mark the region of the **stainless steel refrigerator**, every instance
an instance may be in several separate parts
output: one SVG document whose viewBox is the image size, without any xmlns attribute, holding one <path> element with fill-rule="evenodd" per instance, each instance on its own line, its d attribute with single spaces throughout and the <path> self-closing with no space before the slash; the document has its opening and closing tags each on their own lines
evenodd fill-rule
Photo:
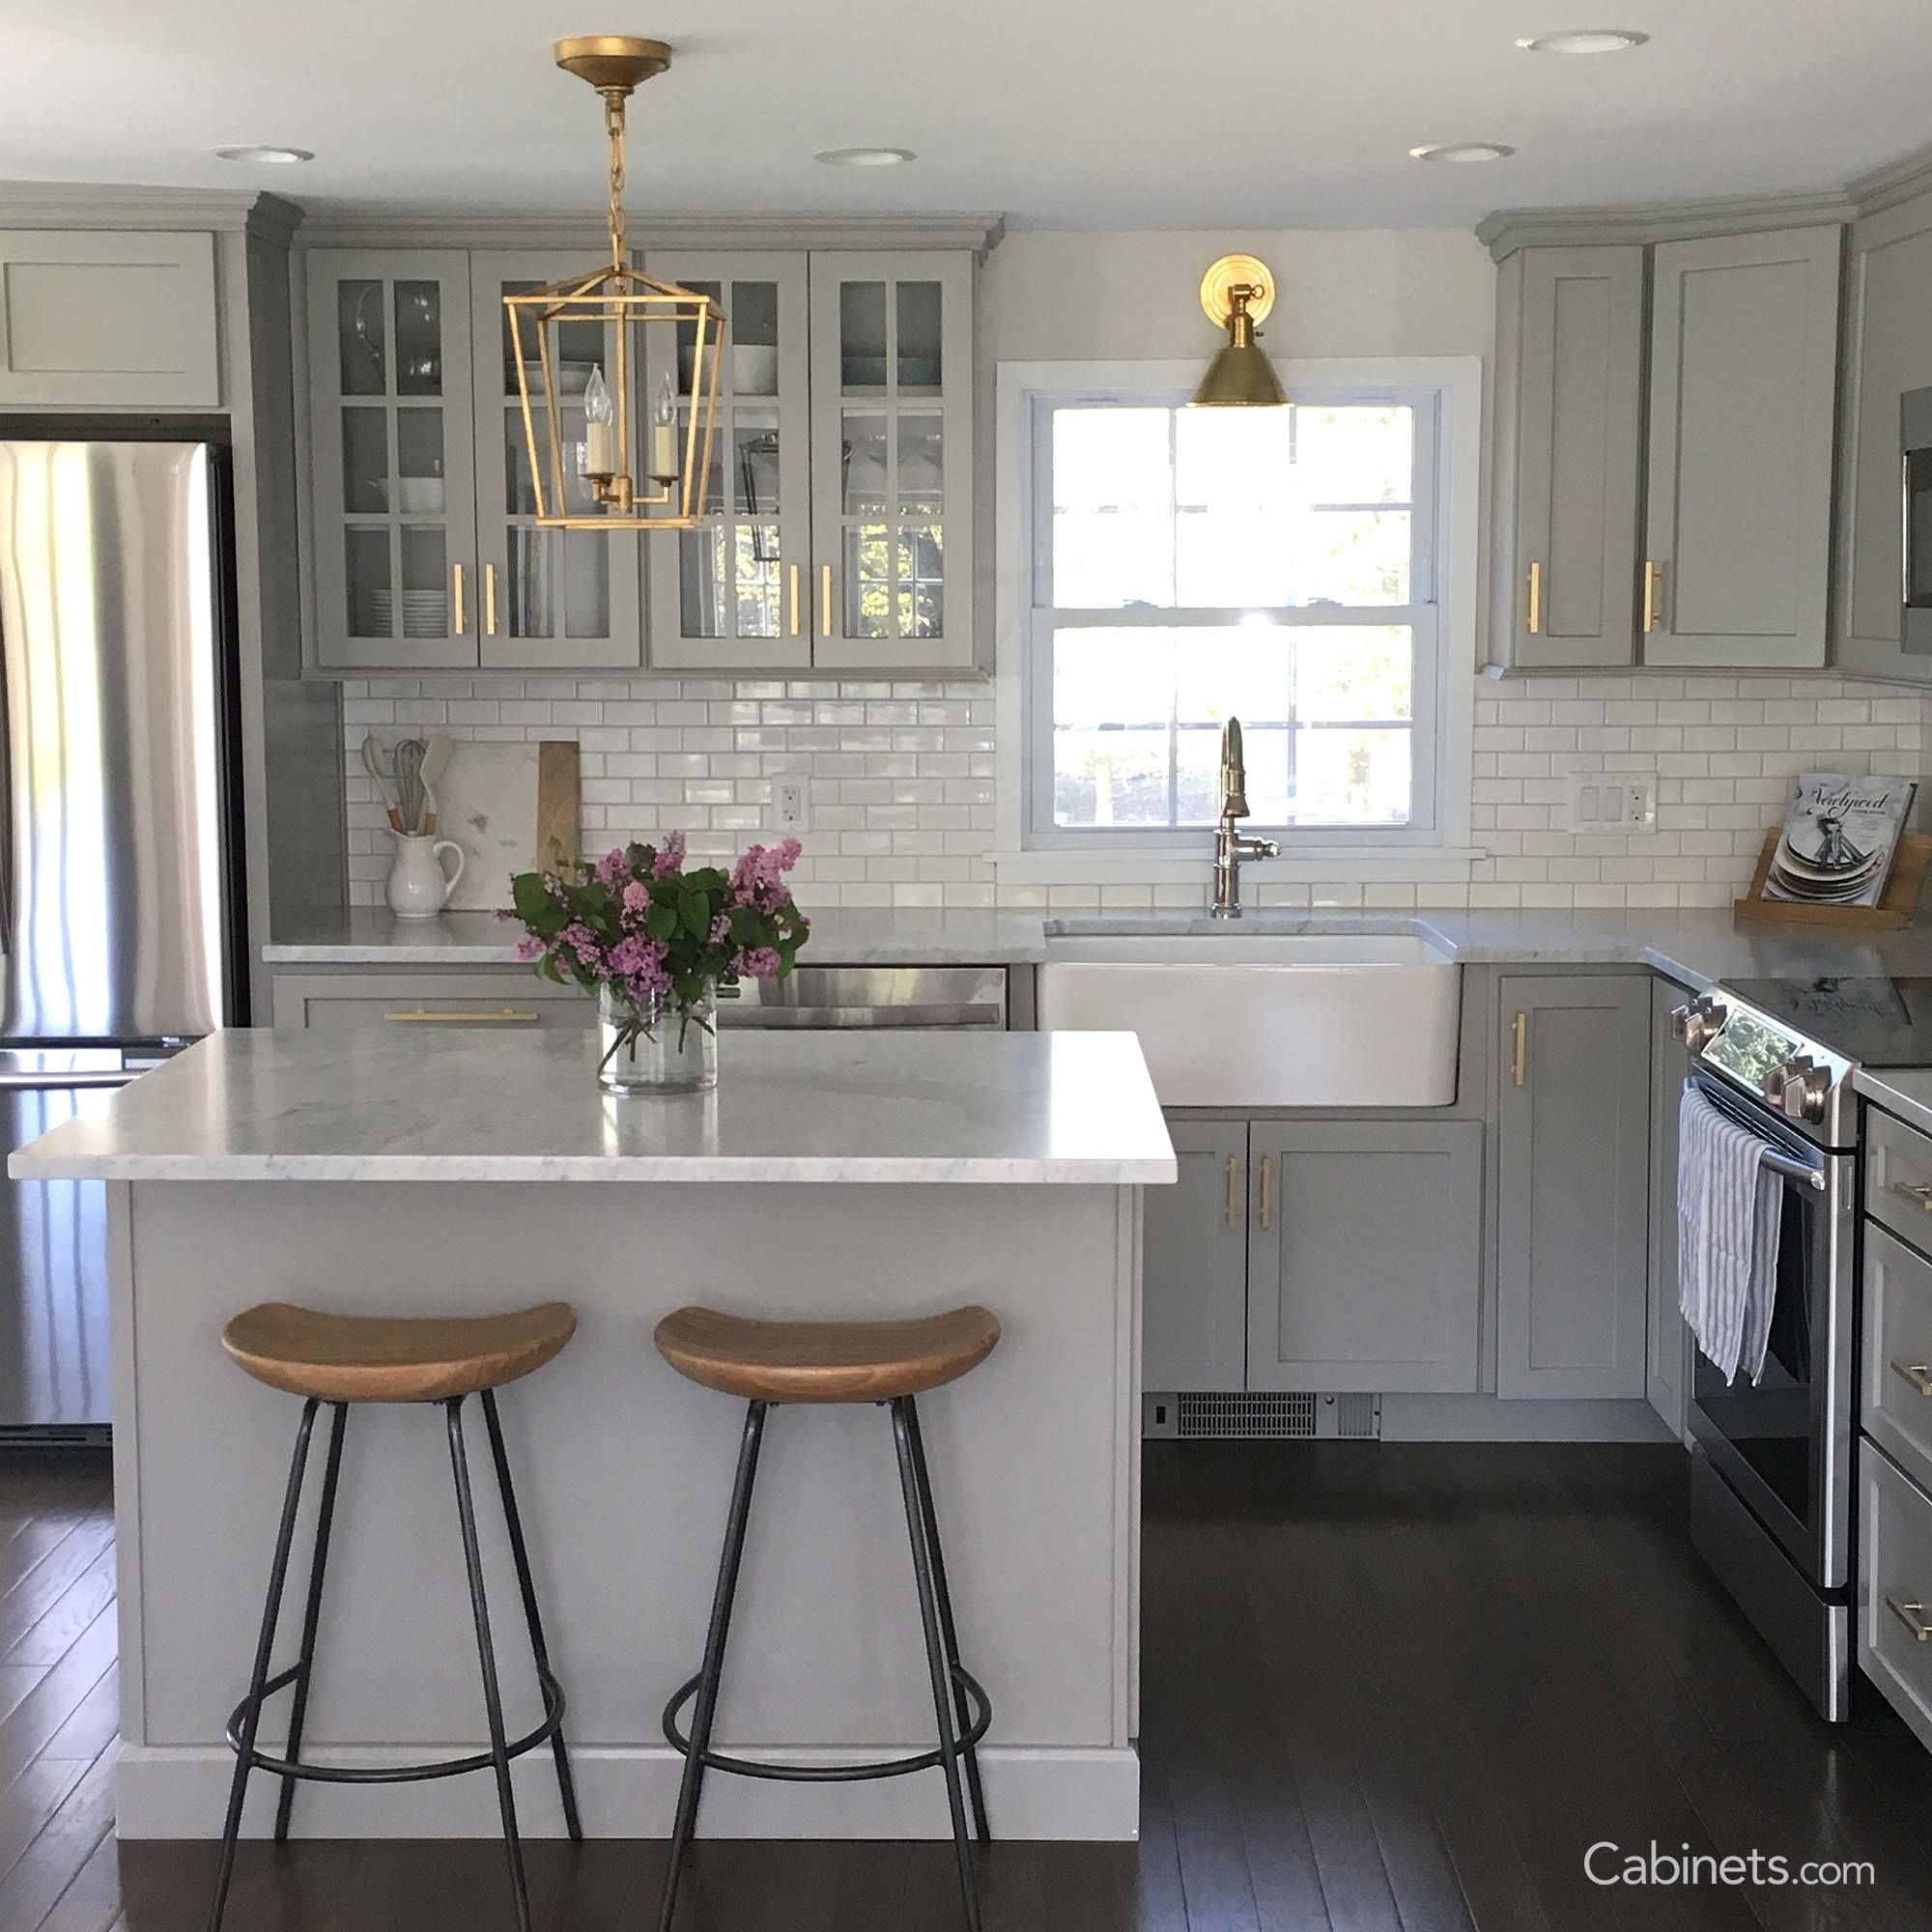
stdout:
<svg viewBox="0 0 1932 1932">
<path fill-rule="evenodd" d="M 203 442 L 0 440 L 0 1103 L 10 1151 L 89 1107 L 182 1044 L 244 1017 L 235 801 L 227 491 L 219 449 Z M 0 1181 L 0 1437 L 87 1438 L 110 1421 L 104 1185 Z"/>
</svg>

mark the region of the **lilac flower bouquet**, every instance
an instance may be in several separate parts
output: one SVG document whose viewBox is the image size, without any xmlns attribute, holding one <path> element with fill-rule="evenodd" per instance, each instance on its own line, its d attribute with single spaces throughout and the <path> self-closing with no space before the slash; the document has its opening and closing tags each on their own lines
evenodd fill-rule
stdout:
<svg viewBox="0 0 1932 1932">
<path fill-rule="evenodd" d="M 770 849 L 753 843 L 728 871 L 709 865 L 686 869 L 685 835 L 671 831 L 657 847 L 637 842 L 611 850 L 601 860 L 518 875 L 512 880 L 514 915 L 526 926 L 518 956 L 555 983 L 575 982 L 598 999 L 604 1049 L 599 1082 L 611 1091 L 691 1091 L 716 1084 L 714 988 L 745 979 L 779 980 L 789 974 L 810 930 L 785 879 L 802 850 L 795 838 Z"/>
</svg>

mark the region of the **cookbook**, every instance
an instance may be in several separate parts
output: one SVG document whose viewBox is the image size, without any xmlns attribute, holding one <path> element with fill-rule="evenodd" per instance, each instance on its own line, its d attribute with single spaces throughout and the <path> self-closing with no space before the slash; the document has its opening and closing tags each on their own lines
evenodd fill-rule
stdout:
<svg viewBox="0 0 1932 1932">
<path fill-rule="evenodd" d="M 1823 905 L 1874 907 L 1881 901 L 1916 791 L 1916 781 L 1905 777 L 1809 773 L 1799 776 L 1763 890 L 1766 898 Z"/>
</svg>

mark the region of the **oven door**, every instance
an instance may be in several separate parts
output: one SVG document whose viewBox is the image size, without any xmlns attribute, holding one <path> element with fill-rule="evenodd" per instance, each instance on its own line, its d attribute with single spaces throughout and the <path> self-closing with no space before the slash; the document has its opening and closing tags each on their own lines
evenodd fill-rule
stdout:
<svg viewBox="0 0 1932 1932">
<path fill-rule="evenodd" d="M 1849 1581 L 1856 1281 L 1853 1253 L 1856 1161 L 1852 1154 L 1821 1151 L 1713 1077 L 1692 1074 L 1693 1083 L 1716 1104 L 1809 1171 L 1805 1176 L 1778 1175 L 1781 1208 L 1775 1305 L 1763 1376 L 1754 1386 L 1744 1372 L 1729 1384 L 1699 1348 L 1695 1352 L 1690 1418 L 1693 1435 L 1729 1486 L 1820 1591 L 1839 1590 Z"/>
</svg>

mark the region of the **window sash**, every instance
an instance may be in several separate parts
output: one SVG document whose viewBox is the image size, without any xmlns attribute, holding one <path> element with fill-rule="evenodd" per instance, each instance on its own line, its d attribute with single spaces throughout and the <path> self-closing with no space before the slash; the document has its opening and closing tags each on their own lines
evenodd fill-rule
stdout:
<svg viewBox="0 0 1932 1932">
<path fill-rule="evenodd" d="M 1370 728 L 1409 730 L 1411 751 L 1411 813 L 1406 823 L 1367 822 L 1334 823 L 1246 821 L 1257 834 L 1277 837 L 1289 848 L 1319 854 L 1322 849 L 1381 845 L 1432 845 L 1438 842 L 1437 770 L 1439 651 L 1438 609 L 1434 605 L 1348 608 L 1346 615 L 1328 607 L 1298 607 L 1265 614 L 1285 628 L 1339 628 L 1344 622 L 1377 628 L 1408 627 L 1412 639 L 1410 718 L 1294 722 L 1297 728 L 1347 728 L 1352 724 Z M 1026 654 L 1028 845 L 1034 849 L 1119 849 L 1130 845 L 1144 850 L 1199 853 L 1211 829 L 1204 825 L 1077 827 L 1059 826 L 1054 817 L 1054 641 L 1057 629 L 1127 627 L 1110 622 L 1123 612 L 1068 612 L 1039 610 L 1032 617 Z M 1248 611 L 1211 611 L 1197 625 L 1172 611 L 1147 612 L 1132 612 L 1144 627 L 1161 629 L 1239 626 Z M 1169 720 L 1149 721 L 1147 728 L 1168 729 Z"/>
</svg>

